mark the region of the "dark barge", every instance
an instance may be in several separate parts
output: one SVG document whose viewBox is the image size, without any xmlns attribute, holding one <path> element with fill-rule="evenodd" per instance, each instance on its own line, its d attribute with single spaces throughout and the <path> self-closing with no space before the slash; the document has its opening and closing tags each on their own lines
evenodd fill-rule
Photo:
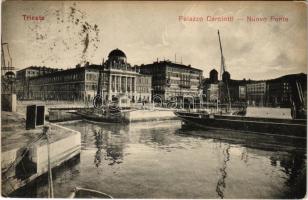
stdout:
<svg viewBox="0 0 308 200">
<path fill-rule="evenodd" d="M 209 129 L 224 129 L 237 130 L 241 132 L 247 132 L 269 134 L 280 135 L 296 137 L 302 138 L 306 138 L 307 132 L 307 119 L 285 119 L 273 118 L 257 117 L 253 117 L 230 115 L 210 114 L 206 112 L 198 112 L 180 111 L 176 111 L 175 114 L 184 121 L 184 125 L 188 126 L 199 127 Z"/>
</svg>

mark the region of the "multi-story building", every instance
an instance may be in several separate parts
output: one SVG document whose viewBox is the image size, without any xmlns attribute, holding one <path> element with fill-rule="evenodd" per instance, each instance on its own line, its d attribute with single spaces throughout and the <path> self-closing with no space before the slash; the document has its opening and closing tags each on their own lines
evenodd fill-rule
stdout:
<svg viewBox="0 0 308 200">
<path fill-rule="evenodd" d="M 268 106 L 277 107 L 290 107 L 293 103 L 297 106 L 302 106 L 306 107 L 307 99 L 305 94 L 307 90 L 307 75 L 305 74 L 291 74 L 289 75 L 284 76 L 274 79 L 268 80 L 267 83 L 267 102 L 266 102 Z"/>
<path fill-rule="evenodd" d="M 181 99 L 186 96 L 187 97 L 193 97 L 200 96 L 200 89 L 202 77 L 202 70 L 197 69 L 190 66 L 185 65 L 176 63 L 172 63 L 171 61 L 158 61 L 150 64 L 143 65 L 136 67 L 141 74 L 152 75 L 152 80 L 153 96 L 159 96 L 163 101 L 167 101 L 177 99 L 177 98 Z"/>
<path fill-rule="evenodd" d="M 257 106 L 264 106 L 266 101 L 266 90 L 267 86 L 266 85 L 266 81 L 257 81 L 255 82 L 246 84 L 246 96 L 248 105 Z"/>
<path fill-rule="evenodd" d="M 209 102 L 216 102 L 219 98 L 219 89 L 218 84 L 207 84 L 206 89 L 206 101 Z"/>
<path fill-rule="evenodd" d="M 97 86 L 97 81 L 95 85 L 95 79 L 92 75 L 94 71 L 96 77 L 98 70 L 94 65 L 90 67 L 84 67 L 69 69 L 32 78 L 29 79 L 29 99 L 36 100 L 87 100 L 88 95 L 94 94 L 96 90 Z"/>
<path fill-rule="evenodd" d="M 237 103 L 241 103 L 246 102 L 250 106 L 259 106 L 282 107 L 288 107 L 292 106 L 298 109 L 307 108 L 307 75 L 302 73 L 300 74 L 292 74 L 284 76 L 275 79 L 260 81 L 242 79 L 244 80 L 235 80 L 231 79 L 230 73 L 226 72 L 221 76 L 223 80 L 219 81 L 218 78 L 218 72 L 214 69 L 209 72 L 209 78 L 207 78 L 202 81 L 203 89 L 204 96 L 206 96 L 206 101 L 212 102 L 216 102 L 217 100 L 222 103 L 226 103 L 229 102 L 229 95 L 232 104 Z"/>
<path fill-rule="evenodd" d="M 29 79 L 35 77 L 42 76 L 47 74 L 52 73 L 59 71 L 63 70 L 62 69 L 52 68 L 35 66 L 32 66 L 25 68 L 16 72 L 16 77 L 17 81 L 16 82 L 16 90 L 17 98 L 20 99 L 28 99 L 29 97 L 29 93 L 28 95 L 29 89 Z"/>
<path fill-rule="evenodd" d="M 136 77 L 136 99 L 134 99 L 138 102 L 151 102 L 152 84 L 152 77 L 149 75 L 141 75 L 141 74 Z"/>
<path fill-rule="evenodd" d="M 97 92 L 99 76 L 101 71 L 101 83 L 102 93 L 104 100 L 115 101 L 119 100 L 124 97 L 129 99 L 134 102 L 140 97 L 145 100 L 151 101 L 151 77 L 137 73 L 133 67 L 127 62 L 125 53 L 117 48 L 109 53 L 108 60 L 101 65 L 92 65 L 86 64 L 84 67 L 76 66 L 76 68 L 59 71 L 35 77 L 29 78 L 29 85 L 28 89 L 29 99 L 46 100 L 69 100 L 84 101 L 88 102 L 92 101 Z"/>
</svg>

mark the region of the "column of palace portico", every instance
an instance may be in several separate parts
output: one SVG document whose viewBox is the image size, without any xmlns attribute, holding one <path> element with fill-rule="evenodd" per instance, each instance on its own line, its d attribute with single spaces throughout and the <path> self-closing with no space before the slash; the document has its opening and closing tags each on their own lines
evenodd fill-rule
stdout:
<svg viewBox="0 0 308 200">
<path fill-rule="evenodd" d="M 134 79 L 134 95 L 135 99 L 134 99 L 136 103 L 137 101 L 137 90 L 136 83 L 137 75 Z"/>
<path fill-rule="evenodd" d="M 115 79 L 114 77 L 115 81 L 115 92 L 117 95 L 117 87 L 118 83 L 117 80 L 118 82 L 117 78 L 118 78 L 115 74 Z"/>
<path fill-rule="evenodd" d="M 133 96 L 136 98 L 136 77 L 132 76 L 126 78 L 129 78 L 130 82 L 129 80 L 130 90 L 130 92 L 129 90 L 131 101 Z"/>
<path fill-rule="evenodd" d="M 109 78 L 109 89 L 108 100 L 111 100 L 111 95 L 112 97 L 111 92 L 112 94 L 111 86 L 112 76 L 110 73 Z"/>
<path fill-rule="evenodd" d="M 133 85 L 133 77 L 131 75 L 130 80 L 130 89 L 131 97 L 132 99 L 132 93 L 133 95 L 132 91 L 133 93 L 133 87 L 132 89 Z"/>
<path fill-rule="evenodd" d="M 110 76 L 111 78 L 114 82 L 111 84 L 114 85 L 114 91 L 111 91 L 112 94 L 110 94 L 110 100 L 112 99 L 112 95 L 118 96 L 118 93 L 122 92 L 121 91 L 121 76 L 114 74 L 113 74 Z"/>
<path fill-rule="evenodd" d="M 125 88 L 124 86 L 125 90 L 126 91 L 124 91 L 126 95 L 127 93 L 127 76 L 124 76 L 125 82 Z"/>
<path fill-rule="evenodd" d="M 115 82 L 115 87 L 114 85 L 115 89 L 114 93 L 117 94 L 117 78 L 116 74 L 114 78 Z"/>
<path fill-rule="evenodd" d="M 126 77 L 127 81 L 127 89 L 126 87 L 127 91 L 128 97 L 131 91 L 131 77 L 127 76 L 129 77 Z"/>
<path fill-rule="evenodd" d="M 112 98 L 112 95 L 118 96 L 120 93 L 124 93 L 130 96 L 130 97 L 132 101 L 132 96 L 134 96 L 136 100 L 136 78 L 135 76 L 131 76 L 119 74 L 110 74 L 109 87 L 109 92 L 110 90 L 109 96 L 109 100 L 113 99 Z M 115 89 L 113 90 L 112 91 L 113 84 Z M 127 89 L 130 88 L 130 90 Z M 123 83 L 123 88 L 122 86 Z"/>
</svg>

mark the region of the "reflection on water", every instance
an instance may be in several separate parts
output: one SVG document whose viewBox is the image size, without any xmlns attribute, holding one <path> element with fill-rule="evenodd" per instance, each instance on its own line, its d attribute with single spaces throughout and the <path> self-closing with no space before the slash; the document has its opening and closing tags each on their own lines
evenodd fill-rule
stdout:
<svg viewBox="0 0 308 200">
<path fill-rule="evenodd" d="M 95 144 L 97 148 L 97 150 L 95 156 L 94 162 L 96 167 L 100 167 L 99 166 L 101 162 L 101 158 L 102 152 L 101 153 L 103 141 L 103 132 L 102 130 L 98 131 L 95 130 L 94 132 L 95 136 Z"/>
<path fill-rule="evenodd" d="M 302 184 L 306 182 L 306 157 L 304 154 L 297 152 L 292 152 L 292 154 L 291 158 L 283 159 L 281 159 L 280 164 L 283 168 L 283 171 L 287 174 L 287 178 L 285 182 L 286 186 L 291 189 L 285 194 L 290 198 L 295 197 L 297 198 L 301 198 L 303 196 L 301 195 L 306 189 L 306 184 Z M 275 159 L 276 160 L 272 162 L 279 162 L 279 161 Z"/>
<path fill-rule="evenodd" d="M 99 190 L 117 198 L 300 198 L 305 194 L 306 182 L 306 157 L 305 142 L 269 136 L 243 134 L 235 132 L 217 131 L 201 131 L 182 129 L 180 121 L 148 122 L 127 125 L 100 123 L 93 123 L 85 121 L 78 122 L 67 122 L 62 125 L 82 132 L 82 152 L 77 162 L 67 163 L 54 171 L 54 183 L 55 197 L 67 197 L 72 189 L 76 186 Z M 16 192 L 13 196 L 34 197 L 47 197 L 47 177 L 43 178 Z"/>
<path fill-rule="evenodd" d="M 95 138 L 95 145 L 97 149 L 97 150 L 95 154 L 94 161 L 96 168 L 97 166 L 98 168 L 102 161 L 102 158 L 107 161 L 110 160 L 109 165 L 119 164 L 123 161 L 120 160 L 123 158 L 123 143 L 122 141 L 118 141 L 116 140 L 121 140 L 121 137 L 110 137 L 111 133 L 103 130 L 104 129 L 98 129 L 100 130 L 95 130 L 93 131 Z"/>
<path fill-rule="evenodd" d="M 224 190 L 226 187 L 225 178 L 226 180 L 227 174 L 227 170 L 226 172 L 227 164 L 227 163 L 230 159 L 230 155 L 229 151 L 230 149 L 230 145 L 227 145 L 227 147 L 223 152 L 224 157 L 222 167 L 220 168 L 221 176 L 218 181 L 217 183 L 216 190 L 217 193 L 220 198 L 224 198 Z"/>
</svg>

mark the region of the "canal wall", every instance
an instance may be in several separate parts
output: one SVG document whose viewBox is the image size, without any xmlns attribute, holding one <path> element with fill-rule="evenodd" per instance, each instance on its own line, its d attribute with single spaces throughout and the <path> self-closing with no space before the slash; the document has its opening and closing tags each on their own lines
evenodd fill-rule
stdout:
<svg viewBox="0 0 308 200">
<path fill-rule="evenodd" d="M 12 149 L 7 151 L 1 152 L 1 167 L 2 171 L 4 169 L 8 169 L 14 162 L 17 158 L 18 156 L 18 152 L 19 148 L 14 148 L 16 149 Z"/>
<path fill-rule="evenodd" d="M 257 117 L 266 118 L 270 118 L 287 119 L 292 119 L 291 110 L 290 108 L 280 108 L 262 107 L 247 107 L 246 112 L 246 116 L 249 117 L 254 117 L 259 118 Z"/>
<path fill-rule="evenodd" d="M 81 135 L 79 132 L 68 129 L 64 127 L 57 125 L 53 126 L 57 126 L 65 131 L 70 132 L 70 134 L 62 138 L 57 138 L 53 137 L 50 141 L 50 160 L 52 168 L 57 166 L 73 157 L 81 152 Z M 46 140 L 41 140 L 41 141 L 32 146 L 29 151 L 29 160 L 33 162 L 36 166 L 36 173 L 41 174 L 48 172 L 48 154 Z"/>
<path fill-rule="evenodd" d="M 2 142 L 1 153 L 1 160 L 2 182 L 1 186 L 2 194 L 6 196 L 23 186 L 34 180 L 48 171 L 47 140 L 45 135 L 43 135 L 43 128 L 42 126 L 32 130 L 25 130 L 25 121 L 22 115 L 16 113 L 2 112 L 2 116 L 1 120 L 2 124 L 1 137 Z M 72 130 L 62 126 L 50 123 L 48 123 L 49 131 L 48 131 L 50 147 L 50 153 L 51 167 L 53 168 L 58 166 L 76 156 L 80 154 L 81 150 L 81 136 L 80 132 Z M 16 123 L 19 125 L 14 125 Z"/>
</svg>

